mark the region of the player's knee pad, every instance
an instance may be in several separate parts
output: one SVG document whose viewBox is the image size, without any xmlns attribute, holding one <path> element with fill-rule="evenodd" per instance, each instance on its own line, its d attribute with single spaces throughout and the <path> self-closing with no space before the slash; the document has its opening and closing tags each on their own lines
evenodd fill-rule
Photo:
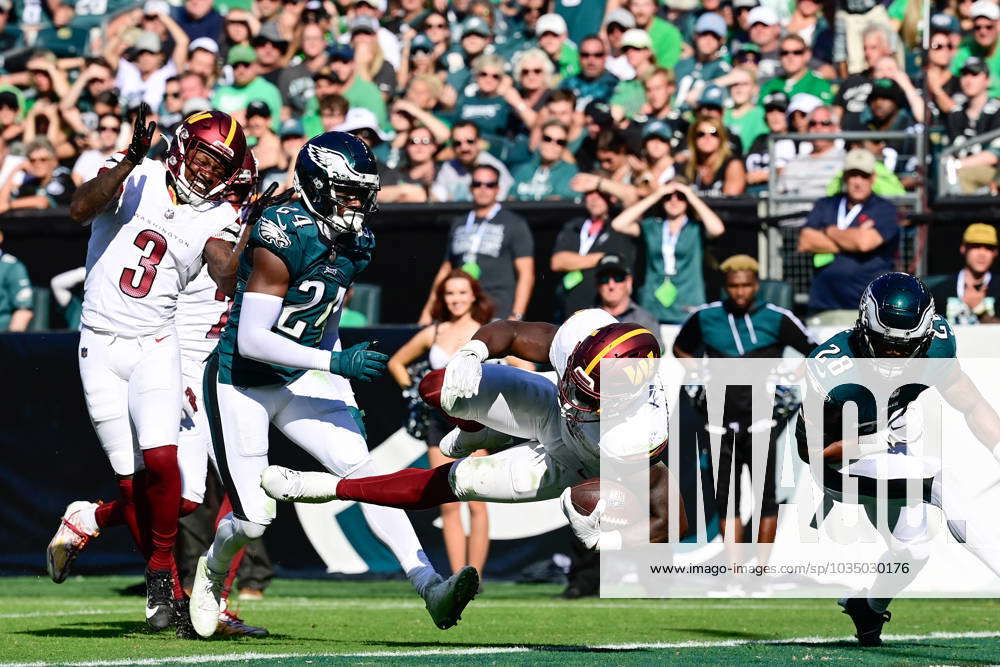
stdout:
<svg viewBox="0 0 1000 667">
<path fill-rule="evenodd" d="M 265 533 L 267 526 L 258 523 L 240 519 L 234 517 L 235 532 L 250 540 L 255 540 L 261 538 Z"/>
</svg>

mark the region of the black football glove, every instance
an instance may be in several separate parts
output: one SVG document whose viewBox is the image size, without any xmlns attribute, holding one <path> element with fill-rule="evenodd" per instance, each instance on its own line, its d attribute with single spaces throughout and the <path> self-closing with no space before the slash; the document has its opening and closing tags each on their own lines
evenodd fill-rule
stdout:
<svg viewBox="0 0 1000 667">
<path fill-rule="evenodd" d="M 132 139 L 126 151 L 124 159 L 128 161 L 133 165 L 138 166 L 147 155 L 151 144 L 153 135 L 157 125 L 153 120 L 146 125 L 146 118 L 151 109 L 144 101 L 139 107 L 133 125 Z"/>
<path fill-rule="evenodd" d="M 290 188 L 277 195 L 273 194 L 278 187 L 278 182 L 272 182 L 265 192 L 249 203 L 245 208 L 245 215 L 244 220 L 245 224 L 252 226 L 259 220 L 265 210 L 271 207 L 285 203 L 290 200 L 294 193 L 294 190 Z"/>
</svg>

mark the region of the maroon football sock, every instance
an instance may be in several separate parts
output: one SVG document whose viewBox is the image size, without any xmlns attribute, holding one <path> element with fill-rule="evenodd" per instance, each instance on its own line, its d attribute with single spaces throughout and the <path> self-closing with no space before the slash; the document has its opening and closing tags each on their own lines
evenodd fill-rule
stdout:
<svg viewBox="0 0 1000 667">
<path fill-rule="evenodd" d="M 175 445 L 168 445 L 143 451 L 146 475 L 145 502 L 140 504 L 140 509 L 144 509 L 148 514 L 151 551 L 148 563 L 149 569 L 167 569 L 175 572 L 176 566 L 173 551 L 177 533 L 180 503 L 181 483 Z M 179 584 L 175 584 L 175 588 L 179 588 Z"/>
<path fill-rule="evenodd" d="M 340 481 L 336 489 L 336 494 L 339 499 L 355 501 L 413 510 L 434 508 L 442 504 L 459 501 L 450 487 L 448 476 L 452 463 L 448 463 L 432 469 L 408 468 L 391 474 L 361 478 L 347 478 Z"/>
<path fill-rule="evenodd" d="M 199 506 L 200 508 L 200 503 L 196 502 L 187 499 L 181 498 L 180 511 L 179 515 L 183 517 L 188 515 L 195 511 Z"/>
<path fill-rule="evenodd" d="M 101 528 L 126 524 L 137 546 L 144 557 L 148 556 L 148 549 L 143 537 L 137 520 L 134 496 L 134 482 L 132 478 L 118 479 L 120 498 L 110 502 L 100 504 L 95 511 L 96 524 Z"/>
</svg>

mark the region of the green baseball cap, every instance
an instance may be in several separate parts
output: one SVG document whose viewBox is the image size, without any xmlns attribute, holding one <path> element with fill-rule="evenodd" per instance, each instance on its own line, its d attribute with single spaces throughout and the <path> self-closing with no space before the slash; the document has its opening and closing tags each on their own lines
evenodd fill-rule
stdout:
<svg viewBox="0 0 1000 667">
<path fill-rule="evenodd" d="M 239 63 L 253 63 L 257 61 L 257 56 L 255 51 L 251 46 L 244 44 L 239 44 L 232 47 L 229 52 L 227 58 L 227 64 L 232 65 Z"/>
</svg>

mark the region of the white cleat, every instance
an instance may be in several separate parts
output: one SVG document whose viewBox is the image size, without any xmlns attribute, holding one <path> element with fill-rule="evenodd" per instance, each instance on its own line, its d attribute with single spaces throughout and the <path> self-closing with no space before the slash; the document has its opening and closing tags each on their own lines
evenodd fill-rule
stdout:
<svg viewBox="0 0 1000 667">
<path fill-rule="evenodd" d="M 317 472 L 302 472 L 279 466 L 271 465 L 266 468 L 261 475 L 260 485 L 267 495 L 276 500 L 289 502 L 322 503 L 337 499 L 336 488 L 342 478 L 329 473 Z"/>
<path fill-rule="evenodd" d="M 457 459 L 466 457 L 481 449 L 492 451 L 502 449 L 513 442 L 512 437 L 489 428 L 485 428 L 474 432 L 465 431 L 456 427 L 446 434 L 439 443 L 439 448 L 442 454 L 448 457 Z"/>
<path fill-rule="evenodd" d="M 49 575 L 55 583 L 62 583 L 67 577 L 73 562 L 92 537 L 96 537 L 99 533 L 89 533 L 83 528 L 80 518 L 81 511 L 90 510 L 97 507 L 97 503 L 86 501 L 75 501 L 68 505 L 61 519 L 61 523 L 56 533 L 48 545 L 46 557 Z"/>
<path fill-rule="evenodd" d="M 201 556 L 198 561 L 190 601 L 190 616 L 192 625 L 199 636 L 206 638 L 211 637 L 216 631 L 219 621 L 221 606 L 220 600 L 226 574 L 218 575 L 212 572 L 208 566 L 207 556 Z"/>
</svg>

